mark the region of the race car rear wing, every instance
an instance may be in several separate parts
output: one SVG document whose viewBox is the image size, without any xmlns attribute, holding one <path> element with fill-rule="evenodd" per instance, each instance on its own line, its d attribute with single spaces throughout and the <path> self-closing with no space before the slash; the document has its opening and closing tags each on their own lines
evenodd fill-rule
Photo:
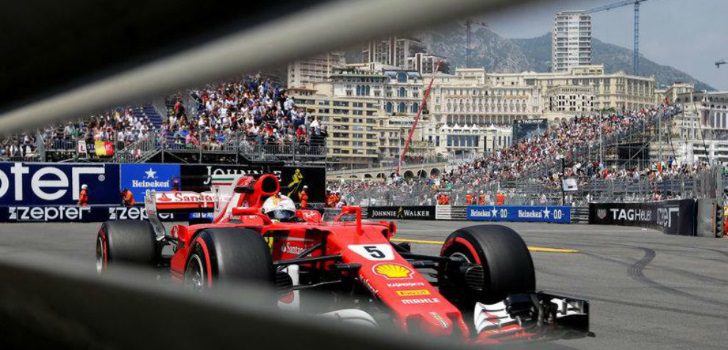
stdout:
<svg viewBox="0 0 728 350">
<path fill-rule="evenodd" d="M 188 191 L 169 191 L 157 192 L 152 190 L 147 192 L 145 199 L 145 208 L 148 214 L 184 212 L 184 213 L 195 212 L 212 212 L 215 207 L 215 194 L 212 192 L 204 192 L 200 193 Z"/>
</svg>

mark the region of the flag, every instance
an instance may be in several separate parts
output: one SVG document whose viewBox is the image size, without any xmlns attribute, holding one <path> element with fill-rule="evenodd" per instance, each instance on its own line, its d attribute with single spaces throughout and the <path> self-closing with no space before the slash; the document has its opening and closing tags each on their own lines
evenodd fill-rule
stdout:
<svg viewBox="0 0 728 350">
<path fill-rule="evenodd" d="M 99 140 L 95 141 L 95 152 L 97 156 L 113 156 L 114 152 L 114 148 L 112 142 L 108 141 L 102 141 Z"/>
</svg>

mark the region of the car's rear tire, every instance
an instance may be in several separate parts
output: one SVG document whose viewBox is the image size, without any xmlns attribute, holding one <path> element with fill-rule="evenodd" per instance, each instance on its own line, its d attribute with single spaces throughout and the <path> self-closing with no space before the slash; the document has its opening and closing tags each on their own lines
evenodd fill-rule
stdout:
<svg viewBox="0 0 728 350">
<path fill-rule="evenodd" d="M 510 294 L 534 292 L 535 288 L 535 273 L 532 258 L 525 243 L 519 235 L 512 229 L 501 225 L 477 225 L 460 229 L 449 235 L 441 251 L 441 256 L 465 260 L 468 265 L 446 264 L 440 268 L 438 276 L 440 291 L 447 299 L 465 310 L 470 310 L 476 302 L 491 304 L 502 300 Z M 463 266 L 474 268 L 468 273 L 464 273 Z"/>
<path fill-rule="evenodd" d="M 203 289 L 208 288 L 219 282 L 247 282 L 262 283 L 272 285 L 275 274 L 269 247 L 259 233 L 249 229 L 227 228 L 214 228 L 203 230 L 194 237 L 185 269 L 185 284 L 195 289 Z"/>
<path fill-rule="evenodd" d="M 126 220 L 119 220 L 117 221 L 108 221 L 103 223 L 97 235 L 96 244 L 96 265 L 99 272 L 107 268 L 110 263 L 124 263 L 150 266 L 157 262 L 161 254 L 161 247 L 158 243 L 152 225 L 148 221 Z"/>
</svg>

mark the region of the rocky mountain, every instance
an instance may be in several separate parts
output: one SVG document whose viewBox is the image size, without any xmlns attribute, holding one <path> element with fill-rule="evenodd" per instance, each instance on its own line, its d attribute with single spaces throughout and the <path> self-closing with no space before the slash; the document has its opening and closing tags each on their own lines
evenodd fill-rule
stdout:
<svg viewBox="0 0 728 350">
<path fill-rule="evenodd" d="M 504 38 L 486 27 L 473 25 L 471 38 L 472 52 L 471 67 L 485 67 L 486 71 L 497 72 L 516 72 L 527 71 L 546 72 L 550 71 L 551 51 L 551 33 L 537 37 L 526 39 L 512 39 Z M 466 37 L 464 25 L 452 25 L 413 35 L 428 45 L 433 53 L 449 58 L 451 67 L 464 67 L 466 60 L 465 55 Z M 592 45 L 593 53 L 592 62 L 596 64 L 604 64 L 607 72 L 624 71 L 631 74 L 632 68 L 632 50 L 593 39 Z M 698 90 L 714 90 L 712 87 L 675 68 L 657 63 L 642 56 L 640 62 L 640 69 L 642 74 L 647 76 L 654 75 L 659 86 L 668 85 L 674 82 L 690 82 L 695 84 Z M 347 54 L 347 62 L 358 62 L 361 57 L 360 51 L 350 50 Z"/>
</svg>

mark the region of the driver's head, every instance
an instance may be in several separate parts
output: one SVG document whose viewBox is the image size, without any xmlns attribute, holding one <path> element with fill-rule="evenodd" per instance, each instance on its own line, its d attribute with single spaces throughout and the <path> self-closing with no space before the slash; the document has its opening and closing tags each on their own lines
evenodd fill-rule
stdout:
<svg viewBox="0 0 728 350">
<path fill-rule="evenodd" d="M 277 220 L 283 222 L 294 221 L 296 209 L 294 202 L 288 197 L 279 193 L 279 194 L 272 196 L 265 200 L 262 208 L 264 213 L 269 216 L 273 220 Z"/>
</svg>

